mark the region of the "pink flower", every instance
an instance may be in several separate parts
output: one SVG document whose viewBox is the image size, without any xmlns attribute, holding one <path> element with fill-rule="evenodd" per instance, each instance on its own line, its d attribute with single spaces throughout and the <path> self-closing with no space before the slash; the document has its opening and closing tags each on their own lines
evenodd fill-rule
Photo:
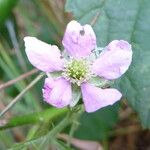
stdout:
<svg viewBox="0 0 150 150">
<path fill-rule="evenodd" d="M 61 108 L 68 105 L 73 106 L 78 102 L 72 105 L 74 99 L 72 89 L 72 85 L 78 85 L 81 89 L 82 96 L 86 112 L 93 112 L 103 107 L 114 104 L 116 102 L 121 98 L 122 94 L 117 90 L 112 88 L 108 88 L 104 89 L 101 87 L 97 87 L 90 82 L 95 76 L 99 76 L 102 82 L 109 80 L 117 79 L 126 72 L 130 65 L 132 60 L 132 52 L 131 45 L 127 41 L 121 40 L 115 40 L 109 43 L 103 50 L 100 54 L 98 58 L 93 60 L 93 55 L 97 49 L 96 42 L 96 37 L 94 31 L 90 25 L 86 25 L 82 26 L 76 21 L 71 21 L 67 26 L 65 34 L 62 43 L 65 49 L 64 51 L 70 55 L 65 57 L 67 58 L 62 57 L 61 53 L 57 46 L 53 45 L 47 44 L 39 40 L 34 37 L 26 37 L 24 38 L 27 56 L 32 65 L 40 70 L 50 74 L 57 71 L 61 76 L 53 78 L 50 76 L 44 80 L 45 82 L 43 90 L 43 96 L 45 101 L 50 104 L 56 107 Z"/>
</svg>

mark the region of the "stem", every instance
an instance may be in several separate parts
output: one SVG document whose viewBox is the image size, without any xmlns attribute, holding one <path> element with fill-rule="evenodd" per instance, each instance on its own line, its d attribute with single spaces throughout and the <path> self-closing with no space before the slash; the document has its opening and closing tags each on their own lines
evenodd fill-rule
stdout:
<svg viewBox="0 0 150 150">
<path fill-rule="evenodd" d="M 83 111 L 83 106 L 81 105 L 80 104 L 77 108 L 76 110 L 76 108 L 71 111 L 66 110 L 64 111 L 68 111 L 68 112 L 67 116 L 58 124 L 47 134 L 38 138 L 28 140 L 28 141 L 20 143 L 15 145 L 11 148 L 8 150 L 13 150 L 15 148 L 19 148 L 19 147 L 23 148 L 27 147 L 26 148 L 33 144 L 36 145 L 34 144 L 38 144 L 39 149 L 40 148 L 43 148 L 43 143 L 44 145 L 44 146 L 50 143 L 53 143 L 53 139 L 54 141 L 56 137 L 58 133 L 59 133 L 63 130 L 70 124 L 73 119 L 74 121 L 75 116 L 79 116 L 79 113 L 80 115 Z M 65 107 L 64 109 L 66 109 Z"/>
<path fill-rule="evenodd" d="M 69 117 L 69 115 L 67 115 L 66 118 L 65 118 L 55 127 L 46 135 L 42 137 L 39 138 L 38 141 L 36 140 L 35 142 L 38 142 L 40 139 L 40 146 L 43 146 L 44 143 L 46 146 L 47 141 L 48 143 L 52 140 L 54 140 L 55 136 L 70 124 Z M 41 141 L 42 139 L 42 143 Z"/>
<path fill-rule="evenodd" d="M 46 144 L 45 142 L 48 142 L 49 144 L 49 140 L 54 140 L 54 139 L 58 133 L 59 133 L 64 129 L 70 124 L 70 113 L 68 113 L 68 115 L 55 127 L 47 134 L 38 138 L 26 141 L 27 142 L 20 143 L 15 145 L 11 148 L 8 150 L 13 150 L 15 148 L 19 147 L 24 148 L 29 146 L 30 145 L 35 144 L 37 143 L 39 148 L 42 148 L 40 147 L 44 145 L 43 144 L 47 145 Z"/>
<path fill-rule="evenodd" d="M 70 124 L 70 122 L 69 113 L 55 128 L 50 132 L 47 134 L 47 137 L 52 137 L 52 139 L 55 135 L 56 137 L 56 133 L 57 134 L 63 130 L 66 126 Z"/>
<path fill-rule="evenodd" d="M 78 110 L 76 111 L 75 109 L 75 113 L 73 109 L 71 113 L 72 113 L 72 120 L 71 118 L 72 122 L 72 125 L 69 133 L 69 137 L 67 142 L 67 146 L 70 147 L 71 143 L 71 140 L 74 134 L 75 130 L 76 130 L 79 123 L 78 122 L 79 119 L 84 110 L 83 111 L 83 107 L 81 104 L 78 109 L 77 107 Z"/>
<path fill-rule="evenodd" d="M 24 89 L 19 95 L 15 96 L 17 97 L 13 99 L 6 107 L 0 114 L 0 117 L 6 113 L 9 109 L 15 105 L 26 92 L 35 84 L 45 75 L 43 73 L 39 75 Z"/>
<path fill-rule="evenodd" d="M 50 130 L 52 131 L 48 133 L 44 138 L 41 144 L 41 145 L 45 144 L 46 141 L 49 142 L 49 140 L 54 140 L 54 139 L 58 133 L 59 133 L 64 129 L 71 123 L 71 121 L 70 116 L 71 118 L 70 114 L 71 115 L 69 111 L 67 115 L 66 118 L 64 118 L 56 127 L 55 126 L 53 130 Z"/>
<path fill-rule="evenodd" d="M 38 72 L 38 70 L 36 69 L 34 69 L 30 71 L 21 75 L 18 77 L 5 83 L 0 85 L 0 91 L 5 88 L 17 82 L 30 76 Z"/>
<path fill-rule="evenodd" d="M 0 126 L 0 130 L 2 130 L 14 127 L 30 124 L 35 125 L 33 124 L 38 124 L 42 122 L 50 122 L 58 119 L 59 117 L 64 115 L 67 114 L 68 110 L 67 108 L 58 109 L 54 108 L 50 108 L 48 109 L 47 109 L 41 112 L 37 112 L 25 115 L 20 116 L 13 118 L 9 119 L 11 120 L 6 120 L 6 124 Z"/>
<path fill-rule="evenodd" d="M 75 122 L 73 122 L 71 128 L 70 132 L 69 133 L 69 137 L 67 142 L 67 146 L 70 147 L 71 145 L 71 140 L 77 127 L 77 123 Z"/>
<path fill-rule="evenodd" d="M 61 142 L 56 139 L 52 140 L 51 139 L 51 144 L 55 146 L 58 150 L 71 150 L 73 149 L 69 149 L 65 146 L 61 144 Z"/>
</svg>

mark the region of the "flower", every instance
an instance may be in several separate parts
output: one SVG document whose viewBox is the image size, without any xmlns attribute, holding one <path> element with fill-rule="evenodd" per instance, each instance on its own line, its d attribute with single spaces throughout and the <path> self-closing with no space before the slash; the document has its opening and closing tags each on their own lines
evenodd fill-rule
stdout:
<svg viewBox="0 0 150 150">
<path fill-rule="evenodd" d="M 34 37 L 24 37 L 25 45 L 25 50 L 28 58 L 32 65 L 44 72 L 49 73 L 56 72 L 61 73 L 59 77 L 52 78 L 52 75 L 45 79 L 44 88 L 42 89 L 43 93 L 44 100 L 48 103 L 58 108 L 61 108 L 69 105 L 73 106 L 79 101 L 77 101 L 72 105 L 73 98 L 72 85 L 78 85 L 81 89 L 82 96 L 86 112 L 93 112 L 103 107 L 114 104 L 116 102 L 123 96 L 117 89 L 97 87 L 91 83 L 91 79 L 96 76 L 100 77 L 101 81 L 106 81 L 113 80 L 118 78 L 126 72 L 130 65 L 132 60 L 132 52 L 131 45 L 127 41 L 121 40 L 115 40 L 111 42 L 103 49 L 98 58 L 92 56 L 96 51 L 97 47 L 96 42 L 96 37 L 94 32 L 91 26 L 87 24 L 83 26 L 75 20 L 69 22 L 66 29 L 62 42 L 65 49 L 64 52 L 70 54 L 65 57 L 65 54 L 63 57 L 57 46 L 53 45 L 47 44 L 41 41 Z"/>
</svg>

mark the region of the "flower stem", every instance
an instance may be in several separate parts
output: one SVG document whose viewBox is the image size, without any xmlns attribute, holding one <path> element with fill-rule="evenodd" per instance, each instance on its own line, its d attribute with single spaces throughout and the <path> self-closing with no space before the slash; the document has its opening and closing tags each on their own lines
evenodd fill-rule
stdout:
<svg viewBox="0 0 150 150">
<path fill-rule="evenodd" d="M 11 149 L 8 150 L 13 150 L 13 148 L 17 148 L 21 147 L 22 148 L 29 147 L 29 146 L 34 144 L 35 146 L 37 143 L 39 148 L 43 148 L 43 144 L 44 146 L 50 143 L 54 143 L 52 142 L 57 139 L 54 138 L 56 138 L 58 133 L 59 133 L 63 130 L 70 124 L 71 124 L 72 120 L 75 120 L 76 116 L 78 118 L 81 114 L 83 112 L 83 108 L 82 105 L 79 105 L 79 106 L 70 111 L 68 111 L 68 113 L 66 117 L 58 124 L 47 134 L 38 138 L 34 139 L 31 139 L 25 142 L 14 145 Z M 70 136 L 72 136 L 75 130 L 73 128 L 71 132 L 70 131 Z M 70 142 L 71 144 L 71 141 Z"/>
<path fill-rule="evenodd" d="M 44 75 L 42 72 L 41 74 L 36 77 L 26 88 L 13 99 L 6 107 L 0 114 L 0 117 L 5 114 L 8 110 L 16 104 L 27 91 L 41 79 Z"/>
<path fill-rule="evenodd" d="M 20 116 L 16 116 L 12 118 L 11 118 L 8 120 L 4 120 L 4 124 L 0 126 L 0 130 L 8 129 L 9 128 L 16 127 L 24 125 L 33 124 L 31 125 L 39 124 L 43 122 L 49 122 L 51 123 L 52 121 L 56 121 L 59 117 L 67 114 L 68 110 L 67 108 L 58 109 L 54 108 L 50 108 L 43 111 L 37 112 L 36 112 L 25 115 Z M 2 120 L 1 121 L 2 123 Z"/>
<path fill-rule="evenodd" d="M 80 117 L 84 110 L 83 111 L 83 106 L 81 105 L 77 108 L 78 109 L 74 111 L 73 109 L 72 112 L 72 117 L 71 121 L 72 119 L 72 124 L 69 134 L 69 138 L 67 142 L 67 146 L 70 147 L 71 143 L 71 140 L 73 136 L 75 131 L 77 128 L 79 124 L 78 121 Z"/>
<path fill-rule="evenodd" d="M 69 137 L 67 142 L 67 146 L 70 147 L 71 143 L 71 140 L 73 136 L 78 124 L 77 120 L 73 121 L 69 134 Z"/>
<path fill-rule="evenodd" d="M 48 133 L 47 137 L 53 137 L 57 135 L 55 134 L 58 134 L 60 132 L 66 127 L 70 124 L 69 114 L 67 114 L 66 118 L 63 119 L 52 131 Z"/>
<path fill-rule="evenodd" d="M 46 145 L 52 142 L 55 138 L 58 133 L 59 133 L 70 124 L 70 111 L 65 118 L 57 125 L 47 134 L 38 138 L 29 140 L 25 142 L 21 143 L 15 145 L 11 148 L 8 150 L 14 150 L 12 149 L 21 147 L 22 148 L 29 147 L 29 146 L 34 144 L 34 145 L 38 144 L 39 149 L 44 147 L 42 146 L 45 145 Z"/>
</svg>

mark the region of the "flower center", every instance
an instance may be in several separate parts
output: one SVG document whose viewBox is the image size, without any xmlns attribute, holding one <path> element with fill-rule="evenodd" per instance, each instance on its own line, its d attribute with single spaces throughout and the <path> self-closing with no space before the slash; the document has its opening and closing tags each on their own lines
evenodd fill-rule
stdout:
<svg viewBox="0 0 150 150">
<path fill-rule="evenodd" d="M 91 78 L 90 63 L 85 59 L 71 59 L 70 61 L 66 63 L 65 69 L 63 74 L 65 77 L 65 78 L 69 80 L 73 83 L 77 83 L 79 85 L 83 82 L 89 80 Z"/>
</svg>

